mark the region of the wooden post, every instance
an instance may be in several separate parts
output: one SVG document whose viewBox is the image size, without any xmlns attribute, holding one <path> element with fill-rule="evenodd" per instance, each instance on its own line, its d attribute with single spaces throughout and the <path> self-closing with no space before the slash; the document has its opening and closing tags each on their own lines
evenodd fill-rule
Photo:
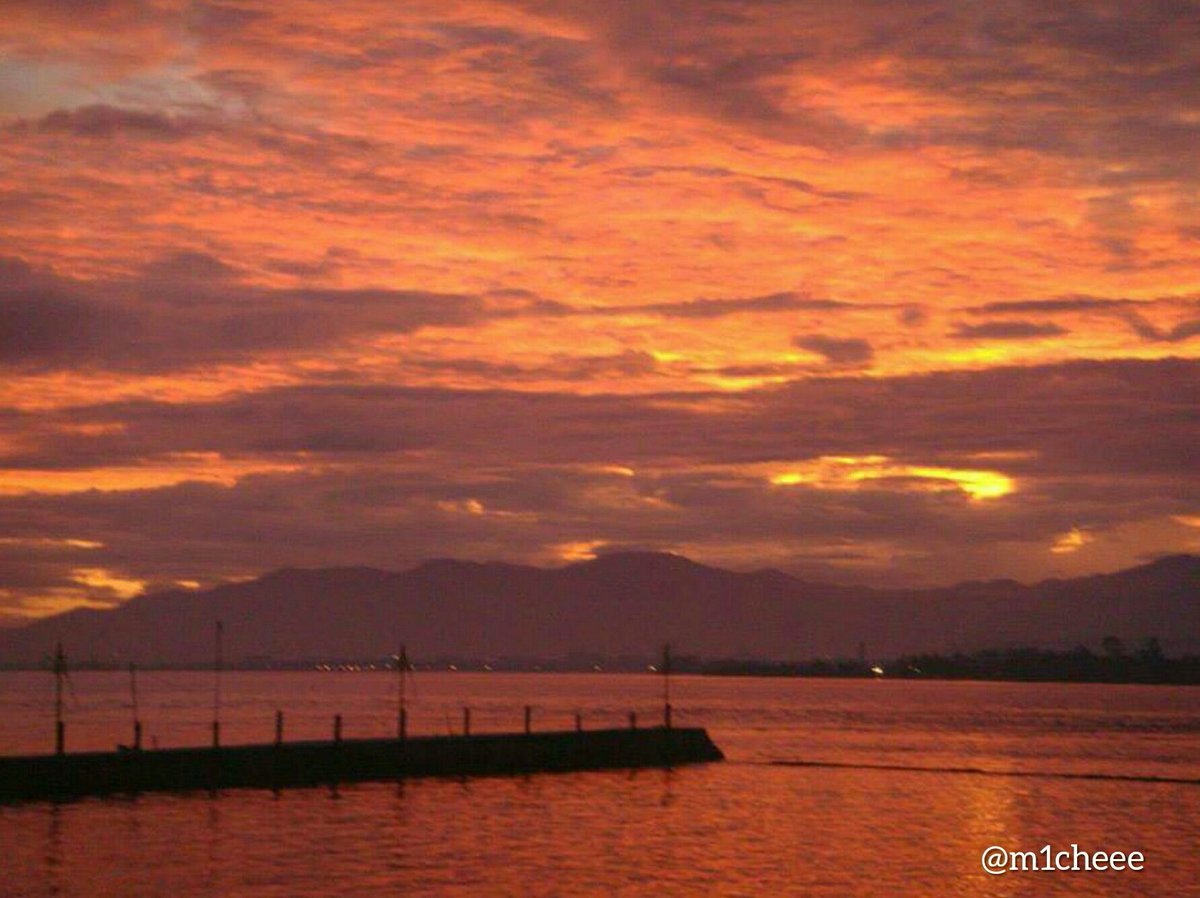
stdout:
<svg viewBox="0 0 1200 898">
<path fill-rule="evenodd" d="M 631 730 L 636 730 L 637 726 L 636 717 L 636 712 L 630 710 L 629 715 L 629 725 Z"/>
<path fill-rule="evenodd" d="M 470 708 L 464 706 L 463 713 L 463 736 L 470 736 Z"/>
<path fill-rule="evenodd" d="M 527 736 L 531 733 L 531 718 L 532 710 L 530 705 L 526 705 L 524 709 L 524 731 Z"/>
<path fill-rule="evenodd" d="M 335 744 L 339 744 L 342 740 L 342 714 L 336 714 L 334 718 L 334 727 L 333 740 Z"/>
<path fill-rule="evenodd" d="M 274 743 L 276 747 L 281 746 L 283 741 L 284 723 L 284 712 L 278 709 L 275 714 L 275 736 Z"/>
<path fill-rule="evenodd" d="M 218 720 L 213 720 L 211 724 L 212 746 L 215 749 L 219 748 L 220 742 L 220 724 Z"/>
<path fill-rule="evenodd" d="M 578 710 L 575 714 L 575 728 L 576 732 L 582 732 L 583 728 L 582 719 L 582 714 Z"/>
<path fill-rule="evenodd" d="M 134 750 L 140 751 L 142 748 L 142 724 L 140 720 L 136 720 L 134 723 L 134 742 L 133 746 Z"/>
</svg>

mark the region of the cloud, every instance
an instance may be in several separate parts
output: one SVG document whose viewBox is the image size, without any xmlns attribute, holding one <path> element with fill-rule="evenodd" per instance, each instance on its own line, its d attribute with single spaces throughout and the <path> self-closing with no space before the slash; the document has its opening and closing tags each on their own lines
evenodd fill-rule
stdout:
<svg viewBox="0 0 1200 898">
<path fill-rule="evenodd" d="M 868 307 L 787 292 L 749 297 L 713 298 L 619 306 L 572 306 L 522 290 L 494 290 L 487 293 L 455 294 L 393 288 L 265 287 L 249 282 L 244 271 L 207 253 L 186 249 L 150 260 L 134 277 L 83 282 L 34 269 L 19 259 L 0 260 L 10 276 L 0 283 L 0 365 L 49 369 L 104 369 L 147 372 L 181 371 L 209 364 L 249 361 L 346 345 L 348 341 L 411 334 L 426 328 L 467 328 L 519 318 L 617 318 L 634 315 L 701 321 L 743 314 L 783 314 L 797 312 L 848 312 Z M 655 367 L 650 355 L 631 349 L 624 356 L 624 367 L 578 360 L 560 368 L 565 380 L 586 379 L 606 368 L 612 373 L 643 374 Z M 307 280 L 335 275 L 345 259 L 328 251 L 317 264 L 301 267 L 271 259 L 265 266 Z M 827 358 L 844 363 L 856 360 L 856 341 L 836 346 L 817 338 Z M 534 371 L 526 364 L 485 362 L 476 367 L 525 379 Z M 473 361 L 447 362 L 465 370 Z"/>
<path fill-rule="evenodd" d="M 1151 342 L 1177 343 L 1186 341 L 1200 333 L 1200 319 L 1193 319 L 1181 322 L 1167 329 L 1158 327 L 1139 314 L 1130 312 L 1122 316 L 1134 331 L 1144 340 Z"/>
<path fill-rule="evenodd" d="M 996 301 L 966 308 L 968 312 L 985 315 L 1014 313 L 1019 314 L 1047 314 L 1105 312 L 1123 309 L 1140 303 L 1131 299 L 1084 296 L 1073 296 L 1049 299 Z"/>
<path fill-rule="evenodd" d="M 870 342 L 860 338 L 837 338 L 819 335 L 793 337 L 793 346 L 821 355 L 832 365 L 855 367 L 869 365 L 875 356 Z"/>
<path fill-rule="evenodd" d="M 178 371 L 205 364 L 252 360 L 262 355 L 329 346 L 363 335 L 408 334 L 426 327 L 464 327 L 492 317 L 481 296 L 379 288 L 265 288 L 243 282 L 234 268 L 204 253 L 183 252 L 156 259 L 134 278 L 83 283 L 32 270 L 21 261 L 9 261 L 6 267 L 16 275 L 0 285 L 0 364 L 15 368 L 104 369 L 132 371 Z M 512 306 L 494 314 L 515 314 Z"/>
<path fill-rule="evenodd" d="M 495 363 L 477 359 L 440 359 L 436 358 L 410 359 L 405 362 L 405 367 L 434 373 L 449 372 L 469 374 L 494 383 L 548 382 L 567 383 L 635 376 L 652 373 L 658 370 L 660 364 L 650 353 L 628 350 L 620 353 L 599 355 L 574 355 L 562 354 L 542 364 Z"/>
<path fill-rule="evenodd" d="M 122 581 L 212 580 L 284 564 L 310 563 L 316 545 L 323 564 L 366 563 L 395 567 L 434 555 L 550 561 L 556 545 L 592 540 L 684 550 L 710 560 L 795 560 L 807 547 L 836 545 L 851 553 L 915 553 L 951 580 L 973 564 L 998 576 L 1018 560 L 1020 544 L 1047 560 L 1046 547 L 1082 520 L 1095 535 L 1148 520 L 1191 515 L 1200 504 L 1200 485 L 1191 451 L 1200 435 L 1193 410 L 1200 397 L 1200 362 L 1169 360 L 1072 364 L 893 377 L 820 377 L 740 394 L 575 395 L 570 393 L 427 389 L 339 384 L 285 387 L 197 403 L 111 402 L 22 416 L 0 415 L 0 445 L 23 433 L 24 449 L 0 456 L 0 472 L 78 471 L 86 476 L 72 493 L 0 495 L 0 531 L 44 547 L 0 546 L 0 586 L 29 596 L 71 587 L 75 569 L 105 569 Z M 86 489 L 88 471 L 141 470 L 233 471 L 232 477 L 137 488 L 113 480 L 104 490 Z M 839 479 L 774 487 L 769 471 L 805 470 L 823 459 L 838 466 Z M 1013 490 L 998 498 L 973 502 L 954 477 L 969 485 L 991 471 Z M 987 563 L 978 547 L 987 545 L 1002 556 Z M 890 469 L 915 476 L 878 477 Z"/>
<path fill-rule="evenodd" d="M 749 313 L 801 311 L 839 311 L 855 308 L 852 304 L 835 300 L 811 298 L 788 292 L 743 298 L 701 299 L 671 303 L 653 303 L 622 307 L 608 307 L 593 309 L 595 314 L 616 315 L 633 313 L 638 314 L 654 314 L 669 318 L 681 318 L 704 319 L 724 317 L 729 315 Z"/>
<path fill-rule="evenodd" d="M 196 119 L 169 115 L 158 111 L 130 109 L 104 104 L 94 104 L 70 109 L 59 109 L 47 114 L 36 123 L 36 128 L 42 132 L 68 134 L 75 137 L 107 139 L 127 134 L 164 140 L 179 140 L 198 133 L 208 127 Z"/>
<path fill-rule="evenodd" d="M 0 259 L 0 359 L 9 407 L 0 422 L 0 525 L 22 539 L 103 541 L 94 561 L 47 548 L 11 581 L 81 591 L 74 568 L 132 582 L 214 578 L 296 560 L 392 562 L 429 553 L 535 560 L 565 543 L 671 547 L 750 565 L 864 558 L 893 576 L 967 569 L 1042 574 L 1181 546 L 1169 517 L 1195 515 L 1195 301 L 1197 146 L 1195 4 L 1158 0 L 1101 5 L 882 0 L 846 5 L 719 0 L 643 4 L 542 0 L 404 7 L 325 5 L 317 15 L 288 3 L 17 2 L 7 4 L 0 71 L 0 202 L 8 263 Z M 764 470 L 856 458 L 839 482 L 772 489 Z M 995 472 L 1015 484 L 1012 493 L 976 504 L 940 472 Z M 1078 552 L 1054 557 L 1046 548 L 1076 524 L 1097 538 Z M 41 481 L 58 493 L 17 494 Z"/>
<path fill-rule="evenodd" d="M 977 324 L 958 324 L 950 335 L 954 339 L 977 340 L 1028 340 L 1067 335 L 1068 331 L 1060 326 L 1050 323 L 1042 323 L 1026 321 L 990 321 Z"/>
<path fill-rule="evenodd" d="M 37 434 L 37 443 L 19 457 L 24 468 L 129 463 L 211 451 L 233 459 L 264 453 L 330 453 L 331 459 L 345 452 L 433 452 L 457 465 L 554 464 L 617 464 L 734 465 L 757 461 L 885 454 L 902 463 L 978 469 L 979 461 L 963 462 L 963 456 L 1001 453 L 1007 467 L 1017 473 L 1192 476 L 1190 449 L 1197 424 L 1185 414 L 1200 391 L 1200 363 L 1182 360 L 1155 362 L 1101 362 L 879 378 L 847 376 L 808 379 L 736 394 L 577 395 L 563 391 L 462 390 L 339 383 L 278 387 L 206 402 L 111 402 L 0 419 L 0 437 L 16 432 Z M 583 365 L 642 365 L 640 358 L 619 356 Z M 0 466 L 16 462 L 11 453 L 0 458 Z"/>
</svg>

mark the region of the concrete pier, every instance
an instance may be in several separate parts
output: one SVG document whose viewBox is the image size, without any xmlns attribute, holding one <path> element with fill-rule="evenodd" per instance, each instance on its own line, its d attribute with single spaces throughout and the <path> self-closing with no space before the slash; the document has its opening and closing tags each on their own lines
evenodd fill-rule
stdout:
<svg viewBox="0 0 1200 898">
<path fill-rule="evenodd" d="M 474 776 L 622 768 L 665 767 L 723 760 L 723 755 L 704 729 L 661 727 L 556 732 L 343 740 L 336 726 L 334 741 L 281 742 L 281 725 L 274 744 L 221 746 L 214 731 L 214 747 L 0 757 L 0 802 L 152 791 L 238 788 L 279 788 L 427 776 Z"/>
</svg>

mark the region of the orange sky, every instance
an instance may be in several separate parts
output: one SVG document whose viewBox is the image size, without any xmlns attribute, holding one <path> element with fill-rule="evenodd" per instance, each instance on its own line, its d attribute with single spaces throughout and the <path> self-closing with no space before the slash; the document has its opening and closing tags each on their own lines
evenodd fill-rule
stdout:
<svg viewBox="0 0 1200 898">
<path fill-rule="evenodd" d="M 664 549 L 739 568 L 770 565 L 819 579 L 887 584 L 1084 574 L 1200 547 L 1196 461 L 1200 282 L 1200 9 L 1195 3 L 727 2 L 200 2 L 15 2 L 0 34 L 0 528 L 0 625 L 74 606 L 122 601 L 141 588 L 222 581 L 286 564 L 408 565 L 431 555 L 557 563 L 624 547 Z"/>
</svg>

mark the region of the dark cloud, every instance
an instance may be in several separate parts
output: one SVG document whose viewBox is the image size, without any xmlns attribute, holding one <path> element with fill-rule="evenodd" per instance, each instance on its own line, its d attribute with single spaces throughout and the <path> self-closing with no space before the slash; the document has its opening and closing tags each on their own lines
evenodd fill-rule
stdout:
<svg viewBox="0 0 1200 898">
<path fill-rule="evenodd" d="M 1017 321 L 989 321 L 976 324 L 958 324 L 949 336 L 955 339 L 978 340 L 1019 340 L 1038 339 L 1065 335 L 1069 331 L 1055 324 L 1015 320 Z"/>
<path fill-rule="evenodd" d="M 1163 342 L 1174 343 L 1186 341 L 1200 333 L 1200 319 L 1193 319 L 1181 322 L 1169 328 L 1161 328 L 1155 325 L 1142 316 L 1131 312 L 1122 316 L 1142 339 L 1151 342 Z"/>
<path fill-rule="evenodd" d="M 236 34 L 257 22 L 269 19 L 269 13 L 228 3 L 214 2 L 210 0 L 200 0 L 192 3 L 189 10 L 188 25 L 192 30 L 210 39 L 227 39 L 231 35 Z"/>
<path fill-rule="evenodd" d="M 787 293 L 739 298 L 714 298 L 623 306 L 574 307 L 520 290 L 503 290 L 480 294 L 453 294 L 401 289 L 339 289 L 319 287 L 265 288 L 249 284 L 239 270 L 203 251 L 177 251 L 152 261 L 134 278 L 117 281 L 82 282 L 31 269 L 19 259 L 0 260 L 0 303 L 0 365 L 136 371 L 175 371 L 213 363 L 246 361 L 261 354 L 277 354 L 337 345 L 356 338 L 411 333 L 427 327 L 463 327 L 514 317 L 618 316 L 648 313 L 666 318 L 711 319 L 743 313 L 830 312 L 854 310 L 854 304 Z M 328 253 L 310 267 L 269 261 L 267 267 L 312 280 L 337 272 L 343 255 Z M 842 362 L 853 361 L 854 345 L 829 350 Z M 624 373 L 645 373 L 650 367 L 644 357 Z M 568 379 L 587 379 L 583 367 L 565 371 Z"/>
<path fill-rule="evenodd" d="M 263 353 L 284 353 L 336 344 L 363 335 L 402 334 L 433 326 L 460 327 L 520 312 L 512 306 L 492 311 L 480 296 L 386 289 L 269 289 L 246 284 L 230 266 L 204 253 L 184 252 L 168 255 L 147 266 L 138 277 L 122 281 L 78 282 L 30 269 L 19 260 L 3 263 L 11 277 L 0 282 L 0 366 L 139 371 L 174 371 L 211 363 L 249 360 Z"/>
<path fill-rule="evenodd" d="M 794 346 L 821 355 L 832 365 L 855 367 L 869 365 L 875 355 L 870 342 L 860 338 L 837 338 L 819 335 L 795 336 L 792 341 Z"/>
<path fill-rule="evenodd" d="M 618 307 L 614 306 L 594 307 L 588 311 L 593 314 L 616 315 L 634 313 L 659 315 L 670 318 L 689 318 L 700 319 L 717 318 L 735 314 L 765 312 L 816 311 L 841 311 L 856 308 L 853 304 L 835 300 L 807 297 L 791 292 L 784 292 L 753 297 L 735 298 L 701 299 L 669 303 L 655 303 Z"/>
<path fill-rule="evenodd" d="M 888 455 L 920 465 L 935 459 L 967 467 L 962 458 L 981 453 L 1031 453 L 1034 460 L 1005 462 L 1016 471 L 1118 475 L 1147 472 L 1194 477 L 1191 449 L 1200 427 L 1200 363 L 1180 359 L 1157 362 L 1100 362 L 885 378 L 842 376 L 807 380 L 736 394 L 661 394 L 630 396 L 328 384 L 279 388 L 213 402 L 185 404 L 138 402 L 99 404 L 40 415 L 45 426 L 36 448 L 0 459 L 5 466 L 50 467 L 79 465 L 75 452 L 116 465 L 186 453 L 215 452 L 235 458 L 270 452 L 291 453 L 331 452 L 329 433 L 340 433 L 340 446 L 383 453 L 422 450 L 468 465 L 627 463 L 697 465 L 784 461 L 830 455 Z M 582 361 L 583 365 L 639 367 L 650 363 L 636 354 Z M 28 414 L 0 421 L 9 431 L 38 432 Z M 91 425 L 97 433 L 86 436 L 78 425 Z"/>
<path fill-rule="evenodd" d="M 168 290 L 178 285 L 196 284 L 211 285 L 234 280 L 238 274 L 237 270 L 209 254 L 196 251 L 175 251 L 154 260 L 143 268 L 143 279 L 151 285 L 161 285 Z"/>
<path fill-rule="evenodd" d="M 1088 312 L 1108 312 L 1136 305 L 1138 301 L 1120 298 L 1109 298 L 1085 296 L 1075 296 L 1049 299 L 1032 300 L 998 301 L 967 308 L 968 312 L 985 315 L 1014 313 L 1019 314 L 1050 314 Z"/>
<path fill-rule="evenodd" d="M 769 185 L 822 198 L 846 201 L 863 198 L 866 194 L 860 192 L 840 190 L 829 190 L 802 179 L 757 175 L 740 172 L 721 166 L 675 165 L 660 164 L 619 167 L 612 169 L 607 173 L 620 177 L 639 179 L 651 178 L 661 174 L 684 174 L 699 178 L 740 180 L 748 184 Z"/>
<path fill-rule="evenodd" d="M 79 361 L 77 353 L 85 352 L 90 345 L 137 338 L 140 322 L 121 308 L 84 293 L 75 285 L 33 268 L 20 259 L 2 257 L 0 261 L 0 365 L 51 364 L 56 360 Z"/>
<path fill-rule="evenodd" d="M 1189 318 L 1166 327 L 1154 323 L 1138 310 L 1158 308 L 1179 309 L 1190 312 L 1200 311 L 1200 302 L 1192 297 L 1167 297 L 1150 300 L 1078 296 L 1052 299 L 991 302 L 965 309 L 969 314 L 986 315 L 1020 314 L 1025 315 L 1093 314 L 1116 318 L 1126 323 L 1143 341 L 1155 343 L 1176 343 L 1185 342 L 1200 333 L 1200 318 Z M 975 325 L 960 324 L 951 335 L 957 337 L 991 336 L 1000 339 L 1035 338 L 1041 336 L 1054 336 L 1066 332 L 1055 325 L 1024 321 L 993 321 Z"/>
<path fill-rule="evenodd" d="M 525 365 L 514 363 L 499 363 L 476 359 L 446 359 L 434 358 L 405 360 L 405 368 L 436 373 L 451 372 L 470 375 L 495 383 L 546 382 L 581 382 L 614 377 L 633 377 L 655 373 L 659 367 L 657 360 L 649 353 L 631 350 L 619 353 L 603 355 L 559 355 L 545 364 Z"/>
<path fill-rule="evenodd" d="M 1196 6 L 1191 1 L 1144 3 L 1127 0 L 1108 5 L 1019 2 L 985 5 L 926 0 L 912 3 L 870 2 L 843 11 L 803 3 L 709 2 L 606 5 L 602 11 L 587 3 L 533 0 L 529 4 L 550 15 L 568 15 L 584 22 L 643 90 L 660 95 L 666 104 L 766 138 L 849 153 L 942 146 L 1048 153 L 1069 161 L 1080 181 L 1110 186 L 1198 182 L 1200 167 L 1193 149 L 1200 136 L 1200 126 L 1189 119 L 1200 71 Z M 925 115 L 902 127 L 870 131 L 811 101 L 802 87 L 805 75 L 836 80 L 847 70 L 860 72 L 880 60 L 893 61 L 878 77 L 881 86 L 940 98 L 957 111 Z M 1126 236 L 1103 237 L 1120 256 L 1131 248 Z"/>
<path fill-rule="evenodd" d="M 59 133 L 76 137 L 108 139 L 126 134 L 164 140 L 179 140 L 193 135 L 209 127 L 197 119 L 170 115 L 156 111 L 146 111 L 103 104 L 96 104 L 72 109 L 62 109 L 51 112 L 36 122 L 35 128 L 45 133 Z"/>
<path fill-rule="evenodd" d="M 118 308 L 106 308 L 104 304 L 91 302 L 81 297 L 60 294 L 49 290 L 9 290 L 0 295 L 0 365 L 19 365 L 30 363 L 40 366 L 58 361 L 70 368 L 83 362 L 83 356 L 99 343 L 111 344 L 137 338 L 140 327 L 135 317 Z"/>
<path fill-rule="evenodd" d="M 752 364 L 723 366 L 715 369 L 711 369 L 711 373 L 726 377 L 747 378 L 793 376 L 804 371 L 804 367 L 794 364 L 781 363 L 777 364 Z"/>
</svg>

